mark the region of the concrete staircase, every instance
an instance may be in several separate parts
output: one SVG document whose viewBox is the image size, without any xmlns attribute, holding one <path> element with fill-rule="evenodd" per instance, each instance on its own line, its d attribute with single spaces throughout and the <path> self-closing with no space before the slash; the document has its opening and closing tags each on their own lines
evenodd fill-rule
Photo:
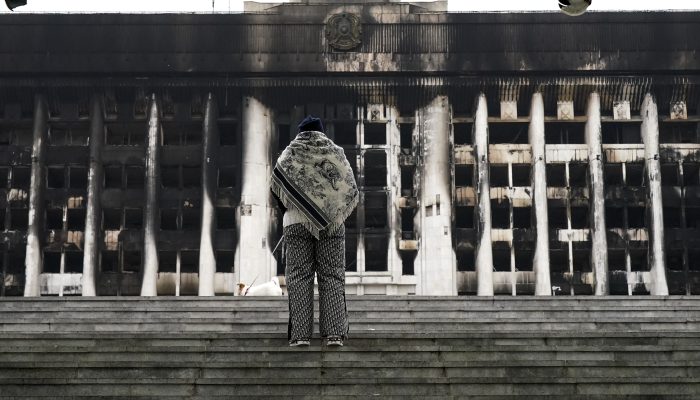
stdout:
<svg viewBox="0 0 700 400">
<path fill-rule="evenodd" d="M 286 399 L 290 397 L 314 399 L 382 398 L 421 399 L 700 399 L 700 297 L 560 297 L 551 298 L 405 297 L 349 296 L 350 338 L 342 348 L 320 347 L 317 325 L 311 347 L 303 349 L 287 347 L 287 298 L 199 298 L 195 297 L 123 298 L 0 298 L 0 398 L 27 399 L 126 399 L 218 399 L 229 398 Z"/>
</svg>

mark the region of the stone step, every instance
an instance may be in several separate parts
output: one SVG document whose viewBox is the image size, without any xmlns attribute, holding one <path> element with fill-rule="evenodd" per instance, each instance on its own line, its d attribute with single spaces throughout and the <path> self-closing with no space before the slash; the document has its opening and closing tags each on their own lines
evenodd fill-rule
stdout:
<svg viewBox="0 0 700 400">
<path fill-rule="evenodd" d="M 160 398 L 171 398 L 177 396 L 200 396 L 204 398 L 215 396 L 270 396 L 284 393 L 288 396 L 306 396 L 314 394 L 323 398 L 351 393 L 357 397 L 380 397 L 385 395 L 404 396 L 414 396 L 437 395 L 447 399 L 454 395 L 485 396 L 511 396 L 515 398 L 525 395 L 531 396 L 556 395 L 567 399 L 571 395 L 599 395 L 603 393 L 612 393 L 619 396 L 643 396 L 656 399 L 676 399 L 678 395 L 690 396 L 700 394 L 700 383 L 685 382 L 681 385 L 674 382 L 659 383 L 589 382 L 558 382 L 493 384 L 474 382 L 461 382 L 457 380 L 449 382 L 435 382 L 429 379 L 414 384 L 411 379 L 385 383 L 365 377 L 355 383 L 339 384 L 331 382 L 316 383 L 305 380 L 300 384 L 277 383 L 269 382 L 257 384 L 198 384 L 170 384 L 166 383 L 122 384 L 105 385 L 98 383 L 88 383 L 80 385 L 45 385 L 41 384 L 29 385 L 3 385 L 3 396 L 39 396 L 50 393 L 53 398 L 62 397 L 71 397 L 76 395 L 100 397 L 105 396 L 121 396 L 131 398 L 135 396 L 163 396 Z"/>
</svg>

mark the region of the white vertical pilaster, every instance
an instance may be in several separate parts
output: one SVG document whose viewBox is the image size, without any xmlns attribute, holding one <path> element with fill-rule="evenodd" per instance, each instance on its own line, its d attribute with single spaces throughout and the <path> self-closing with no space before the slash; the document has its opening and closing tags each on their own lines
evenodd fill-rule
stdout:
<svg viewBox="0 0 700 400">
<path fill-rule="evenodd" d="M 237 243 L 235 269 L 239 281 L 251 285 L 268 281 L 276 271 L 276 261 L 271 253 L 275 243 L 269 243 L 271 235 L 270 222 L 275 211 L 271 206 L 270 178 L 274 160 L 271 159 L 271 143 L 273 124 L 272 111 L 255 97 L 243 97 L 242 102 L 242 172 L 241 203 L 238 209 L 239 219 L 237 234 Z"/>
<path fill-rule="evenodd" d="M 591 265 L 595 280 L 594 295 L 609 295 L 608 268 L 608 257 L 606 233 L 605 212 L 603 162 L 601 121 L 600 112 L 600 99 L 598 93 L 592 92 L 588 98 L 587 120 L 585 131 L 586 142 L 589 150 L 589 166 L 588 170 L 589 182 L 590 226 L 592 251 L 591 256 Z"/>
<path fill-rule="evenodd" d="M 104 121 L 104 103 L 101 95 L 96 94 L 92 97 L 90 115 L 91 120 L 89 172 L 88 177 L 88 186 L 84 243 L 84 256 L 82 280 L 82 296 L 96 296 L 95 277 L 99 262 L 101 230 L 101 197 L 103 182 L 102 152 L 105 134 Z"/>
<path fill-rule="evenodd" d="M 649 261 L 651 277 L 650 295 L 668 295 L 668 288 L 665 267 L 665 259 L 662 192 L 659 153 L 659 142 L 658 109 L 652 94 L 646 94 L 640 110 L 642 119 L 641 134 L 644 146 L 646 178 L 648 182 L 647 191 L 647 205 L 650 209 L 648 230 L 649 240 Z"/>
<path fill-rule="evenodd" d="M 544 114 L 544 106 L 542 93 L 534 93 L 532 98 L 529 131 L 529 141 L 532 147 L 532 175 L 533 179 L 532 202 L 535 212 L 536 243 L 533 264 L 536 282 L 535 289 L 535 295 L 547 296 L 551 295 L 551 286 L 549 252 L 548 217 L 546 183 L 545 135 Z"/>
<path fill-rule="evenodd" d="M 32 160 L 30 184 L 28 219 L 27 242 L 25 264 L 25 283 L 24 296 L 40 296 L 40 278 L 43 265 L 42 240 L 44 228 L 43 224 L 44 206 L 44 197 L 46 182 L 45 162 L 49 112 L 45 95 L 36 95 L 34 105 Z"/>
<path fill-rule="evenodd" d="M 451 215 L 452 211 L 450 166 L 450 130 L 451 120 L 449 99 L 445 96 L 438 96 L 429 104 L 418 110 L 417 117 L 422 147 L 422 161 L 420 203 L 420 243 L 417 256 L 418 264 L 418 280 L 416 295 L 456 295 L 456 257 L 452 242 Z"/>
<path fill-rule="evenodd" d="M 218 170 L 218 149 L 219 135 L 217 121 L 218 114 L 216 101 L 210 92 L 206 100 L 204 112 L 201 172 L 202 186 L 201 227 L 199 259 L 199 281 L 198 296 L 213 296 L 215 285 L 216 261 L 214 249 L 214 241 L 216 226 L 216 210 L 215 206 Z"/>
<path fill-rule="evenodd" d="M 493 286 L 493 260 L 491 231 L 492 227 L 491 218 L 489 166 L 488 147 L 489 140 L 488 129 L 488 112 L 486 98 L 482 92 L 477 99 L 477 105 L 474 120 L 473 131 L 474 155 L 475 159 L 474 172 L 475 176 L 476 200 L 477 235 L 476 252 L 477 296 L 493 296 L 494 292 Z"/>
<path fill-rule="evenodd" d="M 157 247 L 159 211 L 158 198 L 160 182 L 161 129 L 159 103 L 157 97 L 153 94 L 150 102 L 148 118 L 148 131 L 145 164 L 145 204 L 143 217 L 144 221 L 143 276 L 141 296 L 157 296 L 157 277 L 159 264 Z"/>
<path fill-rule="evenodd" d="M 387 294 L 398 294 L 397 289 L 397 285 L 401 279 L 403 269 L 401 256 L 399 252 L 399 241 L 401 238 L 401 210 L 399 206 L 399 202 L 401 195 L 401 171 L 399 161 L 399 157 L 401 152 L 400 133 L 400 128 L 398 122 L 399 112 L 395 107 L 387 107 L 387 143 L 389 149 L 387 171 L 388 169 L 389 203 L 389 212 L 388 216 L 389 230 L 388 255 L 388 267 L 391 274 L 394 285 L 389 286 L 387 290 Z"/>
</svg>

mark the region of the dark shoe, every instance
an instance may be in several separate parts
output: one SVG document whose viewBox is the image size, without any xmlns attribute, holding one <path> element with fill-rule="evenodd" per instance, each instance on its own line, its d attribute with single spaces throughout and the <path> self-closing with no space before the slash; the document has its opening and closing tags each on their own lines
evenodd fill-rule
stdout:
<svg viewBox="0 0 700 400">
<path fill-rule="evenodd" d="M 290 342 L 289 346 L 292 347 L 306 347 L 310 346 L 310 340 L 308 339 L 298 339 L 291 342 Z"/>
<path fill-rule="evenodd" d="M 341 337 L 335 336 L 330 336 L 332 337 L 328 337 L 327 340 L 326 345 L 330 347 L 331 346 L 335 346 L 342 347 L 343 345 L 343 340 Z"/>
</svg>

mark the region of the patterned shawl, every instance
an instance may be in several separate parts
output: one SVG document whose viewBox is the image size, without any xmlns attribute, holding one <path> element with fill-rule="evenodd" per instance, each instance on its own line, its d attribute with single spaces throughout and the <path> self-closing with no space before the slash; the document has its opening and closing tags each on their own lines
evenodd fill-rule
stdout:
<svg viewBox="0 0 700 400">
<path fill-rule="evenodd" d="M 288 209 L 296 209 L 304 215 L 309 222 L 303 224 L 315 238 L 319 239 L 319 232 L 332 223 L 342 224 L 359 202 L 359 194 L 351 167 L 342 148 L 333 143 L 324 133 L 316 131 L 305 131 L 298 134 L 279 157 L 273 170 L 271 181 L 271 189 Z"/>
</svg>

